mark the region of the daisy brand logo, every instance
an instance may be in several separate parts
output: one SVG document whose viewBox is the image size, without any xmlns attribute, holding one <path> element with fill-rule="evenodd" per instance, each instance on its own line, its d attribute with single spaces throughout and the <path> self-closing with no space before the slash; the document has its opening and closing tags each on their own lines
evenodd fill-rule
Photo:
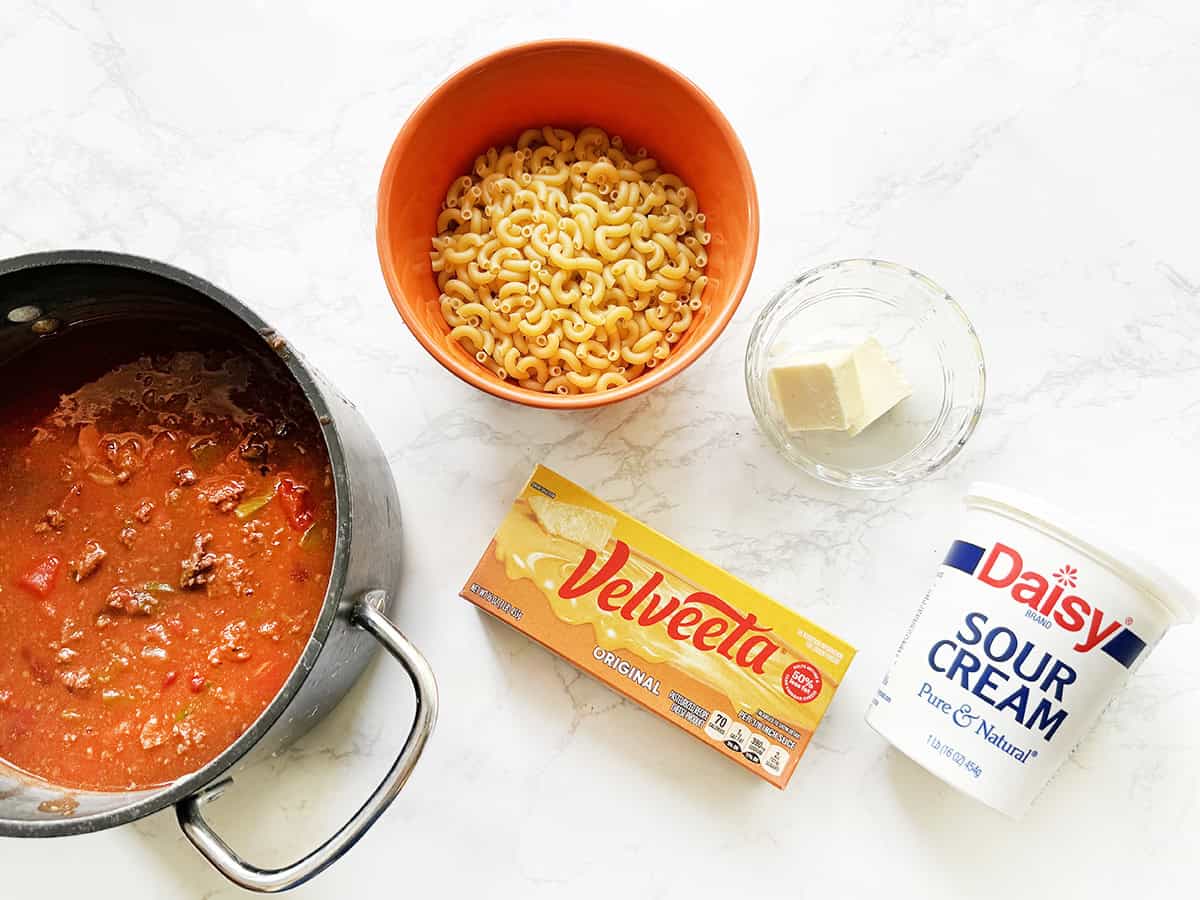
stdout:
<svg viewBox="0 0 1200 900">
<path fill-rule="evenodd" d="M 1077 584 L 1078 569 L 1070 565 L 1064 565 L 1055 571 L 1053 577 L 1057 584 L 1065 588 L 1075 588 Z"/>
<path fill-rule="evenodd" d="M 1012 600 L 1027 607 L 1025 616 L 1045 628 L 1062 630 L 1072 636 L 1072 649 L 1080 653 L 1088 653 L 1097 648 L 1128 669 L 1146 647 L 1145 642 L 1129 628 L 1133 619 L 1109 616 L 1102 608 L 1075 591 L 1080 581 L 1079 570 L 1073 565 L 1063 564 L 1048 577 L 1027 565 L 1021 553 L 1014 547 L 996 541 L 990 548 L 962 540 L 953 542 L 944 564 L 971 576 L 983 585 L 1005 591 Z"/>
</svg>

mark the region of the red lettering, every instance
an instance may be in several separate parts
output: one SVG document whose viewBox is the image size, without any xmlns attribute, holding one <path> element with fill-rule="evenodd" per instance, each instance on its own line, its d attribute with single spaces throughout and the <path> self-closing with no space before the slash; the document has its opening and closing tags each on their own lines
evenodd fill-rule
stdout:
<svg viewBox="0 0 1200 900">
<path fill-rule="evenodd" d="M 558 590 L 558 595 L 564 599 L 573 599 L 595 590 L 615 576 L 629 559 L 629 547 L 623 542 L 618 540 L 611 555 L 604 565 L 587 582 L 581 582 L 584 573 L 589 570 L 597 558 L 596 551 L 589 549 L 585 550 L 583 557 L 573 573 L 565 580 Z"/>
<path fill-rule="evenodd" d="M 677 640 L 683 641 L 690 637 L 690 633 L 684 632 L 683 629 L 695 625 L 704 618 L 703 611 L 694 607 L 688 607 L 679 610 L 671 619 L 666 626 L 667 634 Z"/>
<path fill-rule="evenodd" d="M 624 579 L 616 579 L 605 585 L 600 591 L 597 598 L 597 605 L 603 609 L 612 612 L 620 609 L 620 604 L 609 604 L 610 598 L 618 598 L 626 596 L 632 588 L 632 583 Z"/>
<path fill-rule="evenodd" d="M 1075 595 L 1068 595 L 1062 599 L 1061 608 L 1054 614 L 1055 621 L 1066 630 L 1073 632 L 1080 631 L 1083 627 L 1087 617 L 1091 612 L 1091 606 L 1080 597 Z"/>
<path fill-rule="evenodd" d="M 1063 592 L 1062 585 L 1055 585 L 1045 599 L 1039 611 L 1043 615 L 1049 615 L 1055 607 Z"/>
<path fill-rule="evenodd" d="M 1105 627 L 1101 629 L 1101 624 L 1104 618 L 1104 613 L 1099 609 L 1093 609 L 1092 619 L 1089 624 L 1087 638 L 1083 641 L 1073 646 L 1075 650 L 1087 652 L 1094 648 L 1120 628 L 1120 623 L 1114 619 Z"/>
<path fill-rule="evenodd" d="M 637 620 L 640 625 L 646 627 L 657 624 L 670 616 L 680 605 L 678 598 L 671 596 L 669 600 L 660 607 L 661 597 L 656 593 L 650 599 L 644 611 L 639 615 Z M 660 575 L 656 576 L 650 580 L 656 584 L 662 580 Z M 632 621 L 632 615 L 626 615 L 624 610 L 621 615 Z M 626 609 L 630 609 L 630 604 L 626 604 Z"/>
<path fill-rule="evenodd" d="M 630 621 L 634 620 L 634 612 L 643 601 L 649 598 L 646 608 L 638 618 L 639 624 L 644 626 L 655 624 L 670 615 L 679 606 L 679 601 L 673 597 L 659 611 L 659 604 L 661 599 L 657 593 L 651 594 L 663 580 L 662 574 L 656 572 L 625 604 L 621 612 L 622 617 Z"/>
<path fill-rule="evenodd" d="M 996 543 L 977 576 L 979 580 L 994 587 L 1007 587 L 1014 582 L 1022 570 L 1023 564 L 1022 556 L 1015 550 L 1000 543 Z M 994 566 L 998 563 L 1002 555 L 1007 557 L 1010 567 L 1008 574 L 1001 577 L 994 576 L 993 571 Z"/>
<path fill-rule="evenodd" d="M 1035 609 L 1039 606 L 1048 588 L 1048 581 L 1042 576 L 1033 572 L 1024 572 L 1020 579 L 1012 588 L 1012 596 L 1019 602 Z"/>
<path fill-rule="evenodd" d="M 1105 613 L 1076 594 L 1066 594 L 1066 588 L 1061 583 L 1051 588 L 1046 577 L 1034 571 L 1022 571 L 1023 559 L 1015 549 L 998 542 L 994 546 L 977 575 L 979 580 L 993 587 L 1004 588 L 1012 586 L 1011 595 L 1014 600 L 1049 618 L 1066 631 L 1074 633 L 1084 632 L 1085 636 L 1073 647 L 1080 652 L 1089 652 L 1120 629 L 1120 623 L 1115 620 L 1105 623 Z M 1070 571 L 1070 585 L 1074 584 L 1074 570 L 1066 566 Z"/>
<path fill-rule="evenodd" d="M 767 660 L 779 649 L 778 645 L 762 635 L 754 635 L 747 640 L 738 651 L 736 661 L 741 667 L 748 667 L 760 674 L 764 674 L 764 668 Z"/>
<path fill-rule="evenodd" d="M 704 640 L 710 637 L 716 638 L 725 633 L 729 627 L 728 621 L 718 618 L 711 618 L 701 623 L 693 633 L 692 642 L 698 649 L 709 651 L 714 650 L 720 641 L 714 640 L 709 644 Z"/>
<path fill-rule="evenodd" d="M 665 632 L 674 640 L 689 641 L 698 649 L 708 652 L 715 651 L 740 666 L 763 675 L 766 663 L 780 646 L 764 635 L 772 629 L 759 625 L 754 613 L 742 613 L 714 594 L 701 591 L 694 592 L 682 601 L 676 596 L 663 597 L 655 590 L 665 581 L 662 572 L 655 572 L 635 592 L 632 581 L 617 576 L 629 560 L 630 550 L 625 542 L 618 540 L 609 558 L 593 572 L 598 556 L 595 550 L 586 549 L 580 562 L 558 589 L 558 597 L 571 600 L 596 591 L 596 606 L 607 612 L 615 612 L 625 619 L 646 627 L 665 623 Z M 713 616 L 706 615 L 705 609 L 715 611 Z M 613 601 L 627 597 L 622 605 Z"/>
</svg>

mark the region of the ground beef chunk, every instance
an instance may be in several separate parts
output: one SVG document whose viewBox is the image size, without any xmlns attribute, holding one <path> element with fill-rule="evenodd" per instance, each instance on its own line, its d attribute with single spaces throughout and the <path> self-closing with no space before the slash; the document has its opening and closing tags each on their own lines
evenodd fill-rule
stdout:
<svg viewBox="0 0 1200 900">
<path fill-rule="evenodd" d="M 66 523 L 66 517 L 59 509 L 51 508 L 46 511 L 38 522 L 34 527 L 35 533 L 45 533 L 50 531 L 61 532 Z"/>
<path fill-rule="evenodd" d="M 195 484 L 198 479 L 196 472 L 189 467 L 185 466 L 176 470 L 175 477 L 176 484 L 181 487 L 185 487 Z"/>
<path fill-rule="evenodd" d="M 137 536 L 137 530 L 131 526 L 126 526 L 119 532 L 119 541 L 128 549 L 132 549 L 135 540 Z"/>
<path fill-rule="evenodd" d="M 139 503 L 134 512 L 135 519 L 143 524 L 149 522 L 155 508 L 155 504 L 148 498 L 144 498 Z"/>
<path fill-rule="evenodd" d="M 241 662 L 249 660 L 252 654 L 247 644 L 247 640 L 249 633 L 249 627 L 245 619 L 227 623 L 221 632 L 221 642 L 210 649 L 207 657 L 211 665 L 220 666 L 223 660 L 230 659 Z"/>
<path fill-rule="evenodd" d="M 84 549 L 80 556 L 70 563 L 70 570 L 76 582 L 80 582 L 94 573 L 107 554 L 100 544 L 93 540 L 89 540 L 85 545 Z"/>
<path fill-rule="evenodd" d="M 106 604 L 109 609 L 132 616 L 148 616 L 152 614 L 158 602 L 154 595 L 147 591 L 119 585 L 111 589 L 106 600 Z"/>
<path fill-rule="evenodd" d="M 84 694 L 90 691 L 93 685 L 91 673 L 87 670 L 82 668 L 77 670 L 69 670 L 59 673 L 59 681 L 72 693 Z"/>
<path fill-rule="evenodd" d="M 245 484 L 237 479 L 231 479 L 212 484 L 206 484 L 200 488 L 198 494 L 204 500 L 210 503 L 222 512 L 230 512 L 235 509 L 245 491 Z"/>
<path fill-rule="evenodd" d="M 185 589 L 194 589 L 204 586 L 214 577 L 216 564 L 218 558 L 215 553 L 209 552 L 207 548 L 213 537 L 211 533 L 198 533 L 194 537 L 193 550 L 191 554 L 181 562 L 181 569 L 180 588 Z"/>
<path fill-rule="evenodd" d="M 160 746 L 169 738 L 170 732 L 166 724 L 155 715 L 151 715 L 143 725 L 139 737 L 142 748 L 148 750 Z"/>
</svg>

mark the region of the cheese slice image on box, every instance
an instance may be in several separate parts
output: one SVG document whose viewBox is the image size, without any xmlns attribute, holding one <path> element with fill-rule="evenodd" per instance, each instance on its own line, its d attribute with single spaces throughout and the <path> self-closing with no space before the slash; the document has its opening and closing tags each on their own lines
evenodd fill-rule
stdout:
<svg viewBox="0 0 1200 900">
<path fill-rule="evenodd" d="M 848 644 L 540 465 L 511 507 L 460 595 L 777 787 L 784 788 L 856 652 Z"/>
<path fill-rule="evenodd" d="M 617 522 L 616 518 L 596 511 L 540 496 L 533 496 L 527 499 L 537 521 L 548 534 L 574 541 L 582 546 L 596 550 L 603 550 L 607 545 Z"/>
</svg>

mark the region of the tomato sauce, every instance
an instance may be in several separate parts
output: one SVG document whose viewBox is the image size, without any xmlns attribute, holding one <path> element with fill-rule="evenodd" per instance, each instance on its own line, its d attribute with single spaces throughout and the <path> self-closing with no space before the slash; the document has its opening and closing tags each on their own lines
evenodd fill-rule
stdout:
<svg viewBox="0 0 1200 900">
<path fill-rule="evenodd" d="M 336 520 L 332 477 L 319 427 L 303 397 L 273 357 L 237 345 L 102 326 L 57 336 L 21 359 L 14 371 L 0 373 L 7 396 L 0 401 L 0 761 L 64 787 L 103 790 L 144 788 L 168 782 L 204 766 L 240 736 L 278 693 L 302 653 L 319 615 L 330 576 Z"/>
</svg>

